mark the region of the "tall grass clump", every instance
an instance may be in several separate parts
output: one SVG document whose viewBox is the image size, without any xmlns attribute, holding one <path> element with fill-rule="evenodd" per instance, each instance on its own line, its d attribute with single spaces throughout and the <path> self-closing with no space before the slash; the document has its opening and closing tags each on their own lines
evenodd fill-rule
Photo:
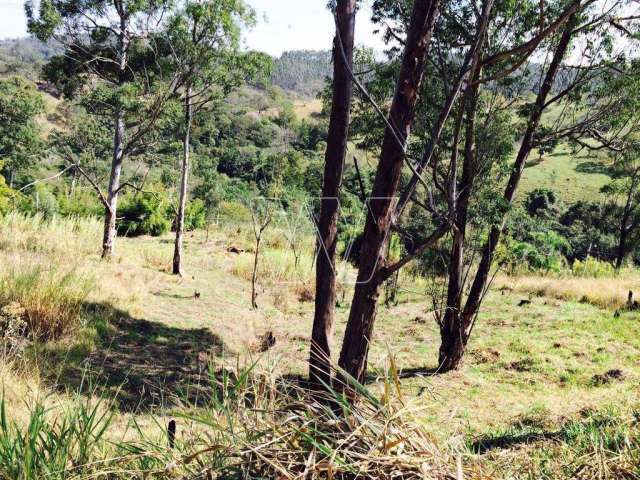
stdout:
<svg viewBox="0 0 640 480">
<path fill-rule="evenodd" d="M 26 426 L 19 425 L 7 417 L 7 407 L 4 397 L 0 401 L 0 480 L 39 480 L 43 479 L 58 480 L 77 478 L 89 478 L 102 466 L 92 463 L 104 456 L 106 444 L 104 436 L 111 423 L 113 416 L 99 401 L 92 405 L 87 401 L 78 401 L 66 409 L 53 410 L 46 408 L 42 402 L 36 401 L 30 408 L 30 414 Z"/>
<path fill-rule="evenodd" d="M 402 396 L 398 375 L 390 371 L 389 377 L 381 380 L 381 390 L 378 396 L 369 392 L 363 385 L 351 383 L 352 402 L 339 392 L 321 393 L 308 391 L 304 385 L 274 376 L 272 372 L 257 372 L 253 366 L 235 373 L 220 370 L 213 379 L 214 391 L 210 404 L 187 418 L 191 421 L 205 427 L 203 434 L 209 438 L 201 448 L 201 454 L 194 454 L 190 457 L 199 468 L 192 472 L 206 479 L 208 475 L 219 478 L 344 479 L 369 478 L 425 479 L 444 478 L 451 458 L 440 450 L 419 420 L 424 410 Z"/>
<path fill-rule="evenodd" d="M 312 393 L 301 385 L 274 375 L 272 371 L 259 372 L 254 364 L 237 370 L 222 370 L 210 373 L 209 400 L 196 407 L 186 407 L 174 417 L 175 433 L 169 433 L 167 417 L 153 417 L 143 426 L 132 416 L 125 436 L 101 402 L 75 401 L 71 407 L 48 410 L 39 403 L 33 405 L 25 428 L 8 420 L 4 403 L 0 403 L 0 480 L 107 478 L 112 479 L 236 478 L 323 479 L 387 478 L 425 480 L 450 478 L 450 457 L 438 449 L 417 419 L 421 411 L 402 398 L 397 376 L 382 381 L 383 388 L 379 398 L 360 385 L 355 386 L 358 401 L 350 402 L 337 393 L 322 395 Z"/>
<path fill-rule="evenodd" d="M 587 303 L 603 309 L 621 309 L 626 307 L 629 291 L 638 292 L 639 279 L 636 273 L 597 277 L 587 276 L 583 277 L 558 277 L 527 275 L 512 277 L 497 277 L 494 286 L 498 289 L 504 287 L 522 293 L 526 293 L 561 300 Z"/>
<path fill-rule="evenodd" d="M 0 270 L 0 310 L 11 306 L 12 313 L 18 312 L 26 327 L 24 334 L 30 337 L 43 340 L 55 339 L 68 332 L 78 325 L 82 307 L 94 285 L 93 277 L 74 268 L 66 269 L 60 266 L 47 266 L 41 263 L 31 261 L 17 260 L 10 267 Z"/>
<path fill-rule="evenodd" d="M 46 218 L 39 214 L 30 216 L 15 212 L 11 212 L 3 216 L 0 215 L 0 252 L 33 252 L 47 254 L 53 254 L 62 259 L 67 258 L 71 255 L 90 254 L 98 252 L 101 236 L 101 223 L 95 217 L 61 217 L 57 216 Z"/>
<path fill-rule="evenodd" d="M 599 260 L 589 256 L 583 261 L 579 260 L 575 260 L 571 268 L 572 275 L 576 277 L 585 278 L 610 278 L 615 276 L 615 269 L 611 263 Z"/>
</svg>

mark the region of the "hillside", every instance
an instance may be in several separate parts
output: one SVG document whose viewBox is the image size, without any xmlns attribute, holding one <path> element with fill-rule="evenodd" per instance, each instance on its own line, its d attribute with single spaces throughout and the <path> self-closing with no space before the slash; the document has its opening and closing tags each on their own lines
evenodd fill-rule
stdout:
<svg viewBox="0 0 640 480">
<path fill-rule="evenodd" d="M 46 398 L 53 417 L 61 408 L 68 416 L 87 403 L 85 398 L 99 399 L 98 408 L 112 407 L 102 447 L 90 450 L 97 469 L 120 449 L 117 469 L 151 469 L 147 462 L 135 468 L 136 458 L 171 458 L 162 429 L 170 419 L 177 419 L 181 454 L 175 457 L 173 469 L 188 469 L 183 454 L 208 448 L 214 438 L 226 445 L 214 463 L 232 461 L 242 424 L 253 417 L 240 419 L 233 400 L 263 402 L 265 383 L 249 383 L 249 392 L 231 371 L 250 373 L 253 382 L 266 381 L 270 409 L 281 391 L 295 391 L 295 380 L 305 373 L 313 306 L 309 296 L 311 249 L 307 251 L 296 269 L 291 251 L 283 246 L 277 229 L 269 231 L 260 268 L 258 310 L 250 307 L 251 225 L 216 224 L 208 231 L 190 233 L 186 243 L 187 275 L 181 279 L 168 274 L 172 251 L 171 237 L 121 239 L 119 252 L 112 262 L 101 262 L 93 247 L 99 244 L 100 224 L 97 220 L 60 220 L 49 222 L 12 215 L 1 220 L 0 273 L 4 299 L 38 311 L 43 319 L 50 312 L 69 312 L 79 306 L 80 321 L 67 339 L 24 347 L 23 354 L 11 357 L 12 371 L 2 370 L 3 397 L 13 418 L 29 419 L 38 398 Z M 614 318 L 612 309 L 624 303 L 627 290 L 639 284 L 636 272 L 613 279 L 543 279 L 534 277 L 498 278 L 479 319 L 476 334 L 463 369 L 444 376 L 432 376 L 439 333 L 425 292 L 426 284 L 407 275 L 401 276 L 398 303 L 381 306 L 371 354 L 369 389 L 389 402 L 398 395 L 406 412 L 419 412 L 419 429 L 425 429 L 421 447 L 439 456 L 433 466 L 454 473 L 456 451 L 468 479 L 519 478 L 512 475 L 525 470 L 534 478 L 573 478 L 572 473 L 606 467 L 620 473 L 599 478 L 633 478 L 634 447 L 639 435 L 632 416 L 637 410 L 637 359 L 640 354 L 640 325 L 636 311 Z M 335 338 L 342 337 L 352 286 L 341 284 Z M 279 432 L 294 421 L 298 403 L 292 403 Z M 205 397 L 211 381 L 220 389 L 220 399 Z M 29 359 L 37 352 L 39 362 L 37 378 Z M 58 294 L 50 299 L 44 293 L 55 284 Z M 0 470 L 12 460 L 0 456 Z M 531 305 L 518 306 L 529 295 Z M 75 392 L 75 399 L 66 398 L 65 391 Z M 249 436 L 249 442 L 261 442 L 260 438 Z"/>
<path fill-rule="evenodd" d="M 300 51 L 292 51 L 284 52 L 281 57 L 274 60 L 274 69 L 272 77 L 272 83 L 286 90 L 293 91 L 308 96 L 315 96 L 324 86 L 325 79 L 332 76 L 331 55 L 331 51 L 315 51 L 304 50 Z"/>
</svg>

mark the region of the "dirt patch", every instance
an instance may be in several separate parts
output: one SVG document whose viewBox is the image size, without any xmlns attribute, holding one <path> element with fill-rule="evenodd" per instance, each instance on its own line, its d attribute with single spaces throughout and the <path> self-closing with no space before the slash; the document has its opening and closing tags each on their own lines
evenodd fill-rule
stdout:
<svg viewBox="0 0 640 480">
<path fill-rule="evenodd" d="M 491 363 L 496 361 L 500 358 L 500 354 L 497 350 L 491 349 L 480 349 L 476 350 L 473 350 L 469 352 L 474 359 L 476 363 L 480 364 Z"/>
<path fill-rule="evenodd" d="M 602 374 L 597 374 L 592 377 L 591 382 L 592 386 L 599 386 L 611 383 L 613 381 L 620 381 L 624 380 L 625 376 L 624 372 L 619 369 L 612 369 Z"/>
<path fill-rule="evenodd" d="M 525 358 L 508 364 L 507 369 L 522 372 L 527 372 L 532 371 L 535 363 L 531 358 Z"/>
</svg>

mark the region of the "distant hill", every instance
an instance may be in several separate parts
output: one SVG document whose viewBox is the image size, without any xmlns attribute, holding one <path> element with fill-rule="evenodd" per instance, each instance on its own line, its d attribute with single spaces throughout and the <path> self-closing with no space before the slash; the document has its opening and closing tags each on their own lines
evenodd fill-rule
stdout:
<svg viewBox="0 0 640 480">
<path fill-rule="evenodd" d="M 291 91 L 308 96 L 315 96 L 318 92 L 322 90 L 326 78 L 332 76 L 332 66 L 331 51 L 325 51 L 299 50 L 284 52 L 280 58 L 274 59 L 274 69 L 272 77 L 272 83 L 287 91 Z"/>
<path fill-rule="evenodd" d="M 314 97 L 324 86 L 325 79 L 332 75 L 331 51 L 296 50 L 284 52 L 280 58 L 274 58 L 274 68 L 272 78 L 272 83 L 286 91 L 294 92 L 307 97 Z M 41 66 L 50 58 L 62 51 L 61 47 L 53 42 L 49 43 L 44 43 L 32 37 L 0 40 L 0 76 L 12 75 L 17 74 L 36 80 Z"/>
<path fill-rule="evenodd" d="M 32 79 L 36 79 L 40 67 L 51 57 L 61 52 L 61 47 L 54 42 L 44 43 L 34 38 L 29 37 L 14 39 L 0 40 L 0 76 L 12 75 L 16 74 L 25 76 Z"/>
</svg>

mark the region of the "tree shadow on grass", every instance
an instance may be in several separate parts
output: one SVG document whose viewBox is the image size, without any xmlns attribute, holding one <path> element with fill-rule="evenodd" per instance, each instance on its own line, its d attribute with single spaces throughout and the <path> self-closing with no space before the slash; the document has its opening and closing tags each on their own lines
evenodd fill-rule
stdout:
<svg viewBox="0 0 640 480">
<path fill-rule="evenodd" d="M 95 318 L 109 319 L 109 327 L 99 329 L 100 347 L 89 354 L 79 363 L 70 366 L 58 382 L 61 388 L 68 388 L 113 399 L 120 409 L 126 411 L 144 411 L 160 407 L 168 407 L 185 403 L 196 405 L 206 402 L 210 397 L 209 364 L 213 357 L 220 357 L 228 353 L 221 338 L 205 328 L 193 329 L 182 329 L 151 321 L 133 318 L 125 312 L 106 304 L 90 304 L 85 307 Z"/>
<path fill-rule="evenodd" d="M 575 171 L 580 173 L 595 174 L 602 174 L 611 176 L 613 173 L 611 166 L 599 161 L 582 161 L 575 166 Z"/>
<path fill-rule="evenodd" d="M 542 431 L 540 432 L 531 432 L 512 434 L 506 434 L 498 436 L 486 435 L 476 438 L 470 446 L 472 451 L 476 454 L 483 454 L 495 449 L 507 449 L 516 446 L 547 440 L 558 440 L 564 437 L 563 432 L 559 431 L 547 432 L 549 431 Z"/>
</svg>

